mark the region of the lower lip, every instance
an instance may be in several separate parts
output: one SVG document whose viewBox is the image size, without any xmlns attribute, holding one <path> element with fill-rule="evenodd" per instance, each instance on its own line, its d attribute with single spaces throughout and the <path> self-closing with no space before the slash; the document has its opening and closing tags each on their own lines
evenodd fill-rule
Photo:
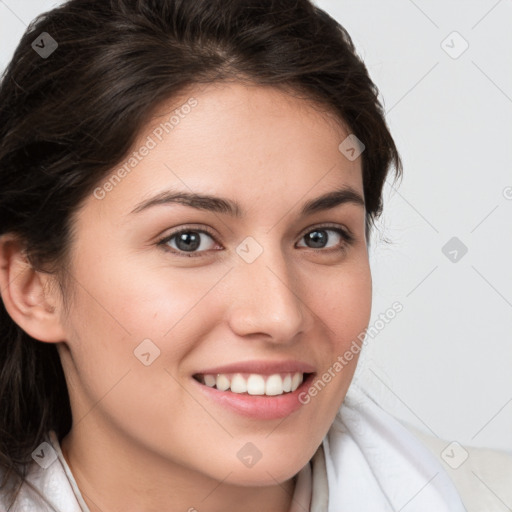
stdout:
<svg viewBox="0 0 512 512">
<path fill-rule="evenodd" d="M 311 373 L 295 391 L 276 396 L 254 395 L 236 393 L 229 391 L 222 391 L 205 385 L 192 378 L 192 380 L 208 398 L 236 412 L 241 415 L 255 419 L 267 420 L 283 418 L 294 412 L 304 405 L 299 400 L 299 394 L 309 388 L 315 374 Z"/>
</svg>

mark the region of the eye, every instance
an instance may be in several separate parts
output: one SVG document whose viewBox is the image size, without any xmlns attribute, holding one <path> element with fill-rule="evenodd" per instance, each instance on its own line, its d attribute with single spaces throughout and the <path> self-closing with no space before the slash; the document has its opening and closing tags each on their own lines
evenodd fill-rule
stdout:
<svg viewBox="0 0 512 512">
<path fill-rule="evenodd" d="M 353 236 L 343 229 L 338 227 L 325 226 L 321 226 L 309 231 L 301 237 L 306 241 L 306 246 L 312 249 L 333 249 L 344 250 L 353 242 L 354 238 Z"/>
<path fill-rule="evenodd" d="M 189 256 L 187 257 L 199 256 L 203 253 L 213 249 L 217 243 L 212 233 L 205 229 L 196 229 L 192 227 L 184 227 L 179 230 L 174 232 L 157 242 L 157 246 L 162 246 L 167 251 L 179 256 Z M 307 248 L 320 250 L 320 249 L 334 250 L 345 251 L 354 240 L 354 236 L 340 227 L 328 226 L 320 226 L 305 233 L 301 238 L 305 240 Z"/>
<path fill-rule="evenodd" d="M 212 241 L 215 246 L 215 240 L 209 232 L 203 229 L 184 228 L 167 236 L 158 242 L 158 246 L 164 246 L 165 249 L 170 251 L 179 255 L 193 256 L 198 252 L 203 252 L 212 249 Z"/>
</svg>

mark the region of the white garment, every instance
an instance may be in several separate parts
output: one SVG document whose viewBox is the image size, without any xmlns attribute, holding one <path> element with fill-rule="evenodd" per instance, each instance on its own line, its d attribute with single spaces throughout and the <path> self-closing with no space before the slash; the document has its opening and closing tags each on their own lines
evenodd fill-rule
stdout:
<svg viewBox="0 0 512 512">
<path fill-rule="evenodd" d="M 323 442 L 326 464 L 329 493 L 328 512 L 466 512 L 461 498 L 447 473 L 433 454 L 396 419 L 384 410 L 369 397 L 353 384 L 348 392 L 341 409 Z"/>
<path fill-rule="evenodd" d="M 447 473 L 432 453 L 397 420 L 379 406 L 356 386 L 352 384 L 342 406 L 321 445 L 311 460 L 298 474 L 290 512 L 466 512 L 461 499 Z M 57 459 L 45 470 L 36 463 L 32 463 L 28 477 L 44 499 L 38 496 L 28 485 L 24 484 L 16 502 L 9 512 L 90 512 L 82 497 L 60 448 L 56 435 L 51 431 L 48 440 L 54 449 Z M 0 506 L 5 505 L 0 494 Z"/>
</svg>

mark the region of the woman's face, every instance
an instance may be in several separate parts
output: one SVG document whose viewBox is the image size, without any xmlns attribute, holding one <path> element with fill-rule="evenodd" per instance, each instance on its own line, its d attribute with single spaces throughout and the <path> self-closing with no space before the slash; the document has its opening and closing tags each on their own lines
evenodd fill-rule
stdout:
<svg viewBox="0 0 512 512">
<path fill-rule="evenodd" d="M 349 134 L 333 117 L 314 109 L 310 104 L 269 87 L 218 83 L 199 88 L 160 109 L 138 138 L 133 158 L 121 172 L 124 161 L 102 182 L 77 213 L 69 267 L 72 295 L 68 314 L 61 314 L 67 342 L 58 346 L 69 387 L 74 420 L 73 433 L 102 445 L 113 456 L 131 453 L 141 465 L 150 459 L 168 467 L 241 485 L 269 485 L 290 478 L 306 464 L 320 444 L 344 398 L 357 364 L 357 352 L 349 362 L 343 355 L 368 325 L 371 309 L 371 279 L 365 235 L 365 208 L 356 199 L 315 201 L 323 195 L 346 189 L 363 198 L 361 158 L 349 159 L 337 148 Z M 171 194 L 211 196 L 215 199 L 171 200 Z M 316 380 L 324 380 L 312 393 L 307 393 Z M 354 241 L 346 241 L 342 233 L 349 232 Z"/>
</svg>

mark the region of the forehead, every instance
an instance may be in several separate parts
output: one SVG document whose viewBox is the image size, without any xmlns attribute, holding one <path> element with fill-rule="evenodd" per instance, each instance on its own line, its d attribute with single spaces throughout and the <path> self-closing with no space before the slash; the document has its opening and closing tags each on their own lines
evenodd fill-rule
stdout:
<svg viewBox="0 0 512 512">
<path fill-rule="evenodd" d="M 302 138 L 305 128 L 311 138 L 315 138 L 315 132 L 329 132 L 337 138 L 348 134 L 346 126 L 333 110 L 324 104 L 319 103 L 295 91 L 288 86 L 275 86 L 222 81 L 209 84 L 195 85 L 190 87 L 178 97 L 163 103 L 156 108 L 149 125 L 141 131 L 146 132 L 160 124 L 177 110 L 193 98 L 198 102 L 191 112 L 194 127 L 199 129 L 201 125 L 207 130 L 214 125 L 216 129 L 208 132 L 214 137 L 224 134 L 236 135 L 256 134 L 261 141 L 266 132 L 269 136 L 266 141 L 267 145 L 272 139 L 277 145 L 287 140 L 290 144 L 292 137 Z M 280 133 L 280 137 L 275 138 L 277 128 L 286 126 L 288 131 Z M 180 115 L 183 122 L 186 117 Z"/>
<path fill-rule="evenodd" d="M 297 201 L 346 185 L 362 192 L 361 158 L 350 161 L 340 152 L 339 146 L 349 133 L 334 113 L 311 100 L 296 97 L 272 86 L 248 85 L 237 82 L 216 83 L 192 86 L 183 94 L 159 105 L 152 113 L 150 121 L 141 129 L 130 155 L 113 170 L 113 174 L 124 166 L 123 176 L 106 197 L 103 205 L 125 202 L 135 207 L 143 199 L 159 193 L 168 188 L 227 196 L 253 209 L 266 206 L 265 197 L 274 202 L 289 197 Z M 141 153 L 145 146 L 144 157 L 133 158 L 134 153 Z"/>
</svg>

